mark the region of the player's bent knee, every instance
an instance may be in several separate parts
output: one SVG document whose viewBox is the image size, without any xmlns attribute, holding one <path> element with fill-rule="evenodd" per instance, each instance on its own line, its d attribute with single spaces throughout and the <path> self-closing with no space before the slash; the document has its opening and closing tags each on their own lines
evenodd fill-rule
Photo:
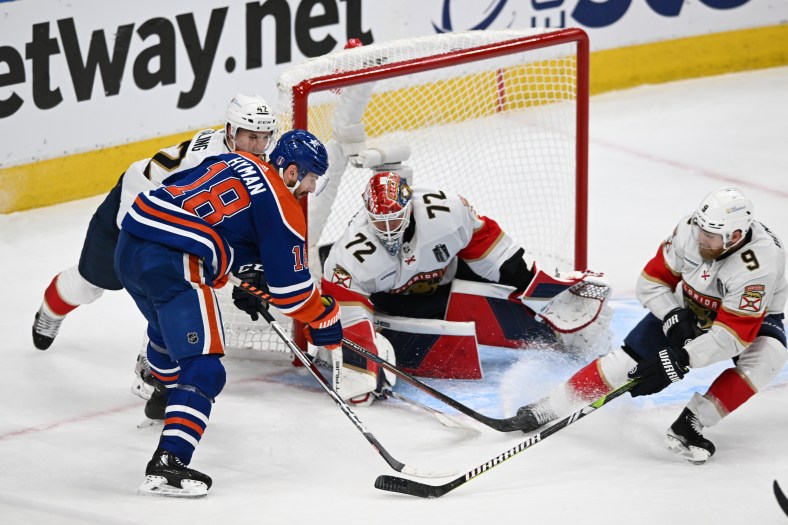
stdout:
<svg viewBox="0 0 788 525">
<path fill-rule="evenodd" d="M 747 378 L 754 387 L 759 390 L 768 384 L 780 371 L 788 358 L 788 351 L 781 341 L 773 337 L 765 336 L 758 336 L 755 340 L 740 356 L 737 362 L 737 367 Z"/>
<path fill-rule="evenodd" d="M 203 355 L 186 359 L 180 361 L 181 370 L 178 381 L 178 385 L 185 385 L 194 387 L 207 397 L 214 399 L 224 388 L 226 381 L 226 372 L 219 355 Z"/>
</svg>

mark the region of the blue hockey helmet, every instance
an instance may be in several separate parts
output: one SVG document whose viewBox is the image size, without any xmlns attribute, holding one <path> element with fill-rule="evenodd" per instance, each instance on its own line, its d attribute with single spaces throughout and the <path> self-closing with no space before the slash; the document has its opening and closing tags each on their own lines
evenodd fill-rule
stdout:
<svg viewBox="0 0 788 525">
<path fill-rule="evenodd" d="M 283 134 L 270 154 L 270 161 L 277 169 L 282 170 L 293 164 L 297 165 L 299 182 L 310 172 L 315 174 L 319 177 L 325 174 L 328 168 L 328 155 L 325 146 L 310 132 L 299 129 L 294 129 Z"/>
</svg>

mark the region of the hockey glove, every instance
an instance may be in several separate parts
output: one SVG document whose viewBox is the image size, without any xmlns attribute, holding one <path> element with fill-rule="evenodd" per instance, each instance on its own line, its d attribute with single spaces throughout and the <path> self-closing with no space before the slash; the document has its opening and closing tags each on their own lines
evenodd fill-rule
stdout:
<svg viewBox="0 0 788 525">
<path fill-rule="evenodd" d="M 233 302 L 236 307 L 250 315 L 252 321 L 258 321 L 258 315 L 269 308 L 268 302 L 260 298 L 250 295 L 237 286 L 233 288 L 232 295 Z M 254 287 L 267 293 L 269 292 L 261 265 L 256 264 L 242 266 L 235 275 L 242 281 Z"/>
<path fill-rule="evenodd" d="M 323 346 L 330 350 L 336 349 L 341 346 L 343 335 L 340 319 L 340 309 L 338 304 L 332 296 L 325 295 L 321 298 L 324 308 L 324 312 L 318 317 L 304 328 L 304 334 L 308 341 L 315 346 Z"/>
<path fill-rule="evenodd" d="M 701 331 L 697 326 L 696 319 L 692 311 L 687 308 L 676 308 L 667 314 L 663 321 L 662 328 L 672 350 L 676 352 L 684 348 L 685 345 L 700 335 Z"/>
<path fill-rule="evenodd" d="M 633 369 L 628 372 L 628 378 L 641 380 L 630 390 L 632 397 L 650 395 L 661 391 L 672 383 L 680 381 L 688 371 L 689 357 L 687 353 L 683 348 L 676 352 L 668 347 L 656 354 L 638 363 Z"/>
</svg>

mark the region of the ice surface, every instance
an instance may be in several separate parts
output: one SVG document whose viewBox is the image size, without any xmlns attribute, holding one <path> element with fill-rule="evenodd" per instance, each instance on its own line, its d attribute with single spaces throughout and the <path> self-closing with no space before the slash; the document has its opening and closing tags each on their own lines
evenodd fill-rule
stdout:
<svg viewBox="0 0 788 525">
<path fill-rule="evenodd" d="M 293 369 L 287 360 L 227 359 L 228 379 L 192 465 L 214 477 L 214 486 L 205 500 L 183 501 L 135 495 L 160 429 L 135 427 L 142 415 L 142 402 L 127 392 L 145 324 L 125 292 L 114 292 L 70 315 L 51 349 L 42 353 L 31 346 L 30 327 L 44 289 L 57 271 L 77 262 L 86 226 L 101 196 L 39 210 L 0 216 L 0 269 L 5 278 L 0 309 L 0 400 L 0 523 L 146 523 L 326 523 L 347 525 L 389 523 L 555 523 L 742 524 L 786 523 L 770 489 L 775 478 L 788 489 L 787 416 L 788 376 L 784 369 L 775 382 L 707 434 L 719 451 L 705 466 L 694 466 L 670 456 L 663 444 L 664 432 L 694 391 L 704 389 L 724 365 L 693 371 L 685 380 L 662 394 L 641 401 L 625 396 L 444 497 L 429 501 L 379 491 L 372 487 L 377 474 L 394 473 L 303 369 Z M 736 184 L 754 200 L 757 216 L 788 241 L 788 67 L 641 88 L 594 97 L 591 106 L 590 211 L 590 266 L 606 272 L 614 285 L 616 343 L 644 313 L 632 296 L 637 274 L 681 216 L 690 212 L 705 193 L 726 184 Z M 396 401 L 356 411 L 361 419 L 395 458 L 418 467 L 467 471 L 524 440 L 521 434 L 500 434 L 484 427 L 480 436 L 442 427 L 434 418 Z M 432 381 L 432 386 L 491 416 L 511 415 L 518 406 L 537 397 L 585 363 L 546 353 L 483 349 L 484 382 Z M 405 385 L 401 392 L 454 413 Z"/>
</svg>

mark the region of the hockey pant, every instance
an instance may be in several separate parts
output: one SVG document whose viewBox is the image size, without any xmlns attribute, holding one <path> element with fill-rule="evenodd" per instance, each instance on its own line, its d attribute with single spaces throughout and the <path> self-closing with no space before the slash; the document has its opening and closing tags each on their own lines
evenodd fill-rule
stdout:
<svg viewBox="0 0 788 525">
<path fill-rule="evenodd" d="M 120 290 L 122 285 L 116 274 L 114 267 L 114 258 L 119 232 L 116 221 L 120 200 L 122 177 L 99 206 L 90 221 L 78 265 L 62 271 L 55 277 L 45 291 L 43 306 L 49 315 L 57 317 L 65 316 L 80 305 L 92 303 L 100 297 L 105 290 Z"/>
<path fill-rule="evenodd" d="M 121 232 L 116 253 L 116 271 L 121 281 L 148 322 L 147 334 L 150 340 L 148 355 L 155 377 L 168 387 L 168 399 L 160 445 L 188 464 L 208 422 L 212 404 L 223 388 L 226 380 L 225 371 L 220 359 L 224 354 L 224 345 L 220 314 L 213 290 L 206 285 L 202 261 L 195 257 Z"/>
</svg>

